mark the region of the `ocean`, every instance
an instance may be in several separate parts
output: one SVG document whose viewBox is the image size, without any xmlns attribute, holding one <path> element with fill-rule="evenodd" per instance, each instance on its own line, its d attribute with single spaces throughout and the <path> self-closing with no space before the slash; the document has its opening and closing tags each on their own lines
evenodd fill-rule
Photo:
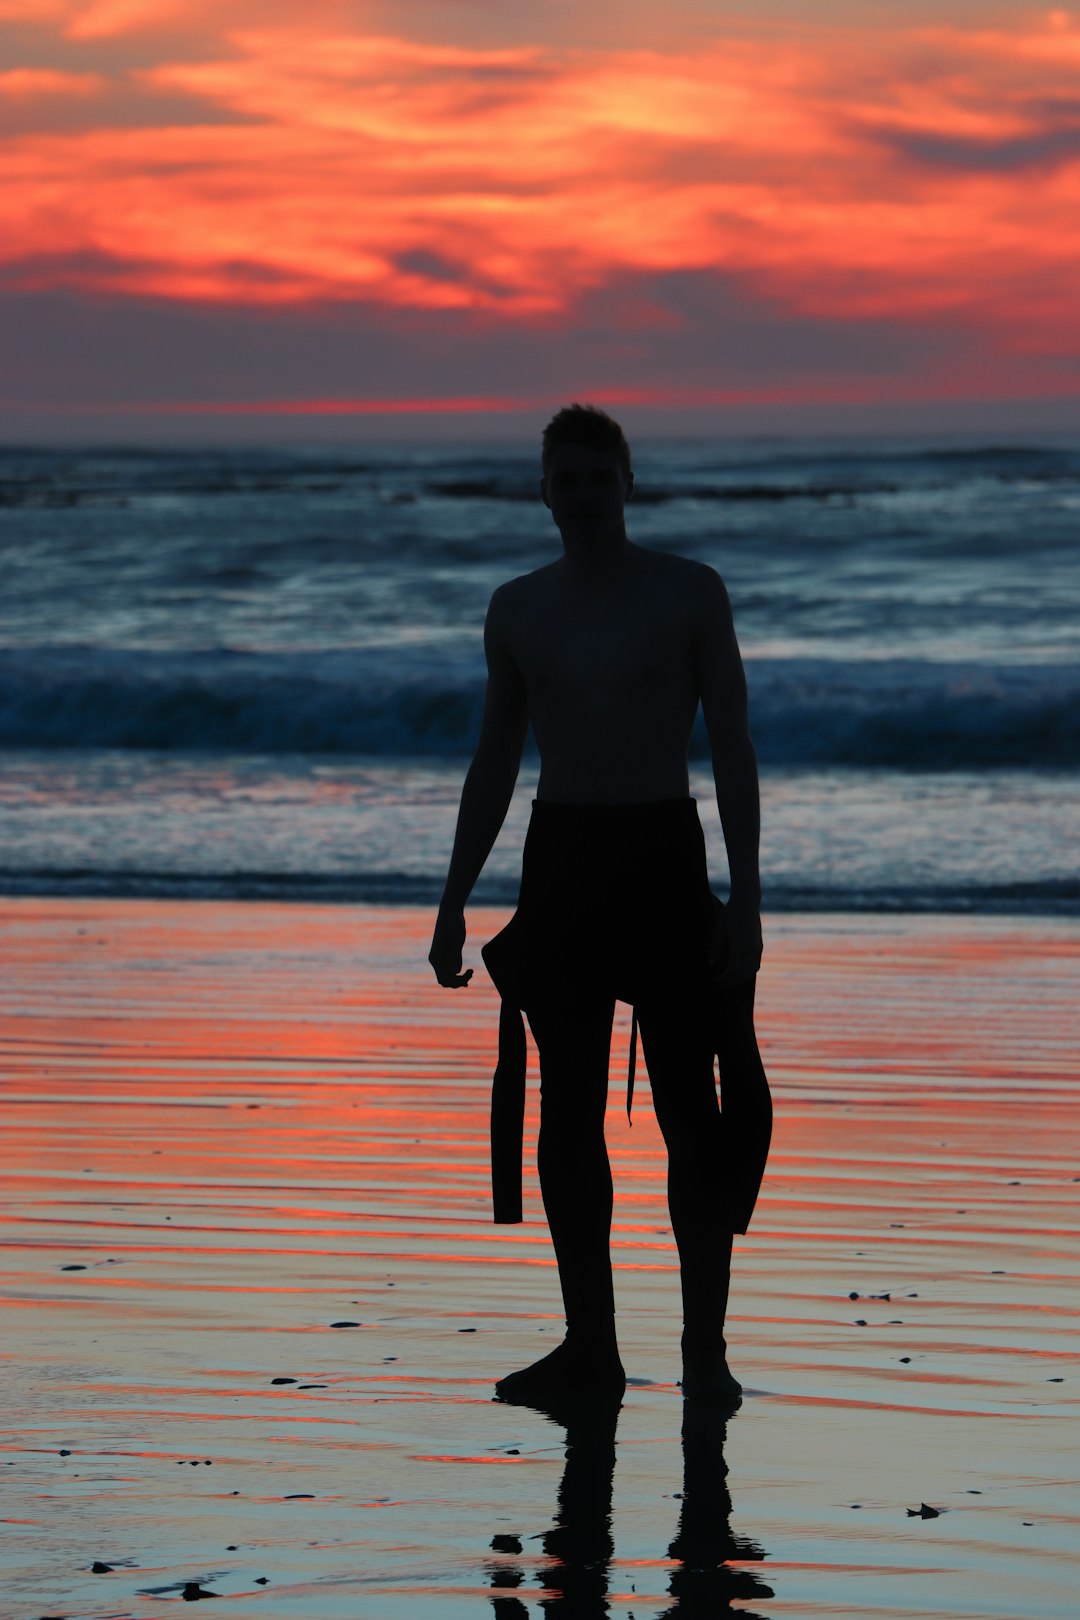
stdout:
<svg viewBox="0 0 1080 1620">
<path fill-rule="evenodd" d="M 476 735 L 483 692 L 482 617 L 494 587 L 559 555 L 560 539 L 538 497 L 539 458 L 533 445 L 184 450 L 0 449 L 0 889 L 7 894 L 225 897 L 435 903 L 445 874 L 461 782 Z M 1059 444 L 759 440 L 636 444 L 637 495 L 627 518 L 635 542 L 708 561 L 726 578 L 747 670 L 763 797 L 762 869 L 765 910 L 922 910 L 1077 915 L 1080 811 L 1080 448 Z M 512 904 L 538 762 L 530 748 L 506 825 L 474 894 L 477 901 Z M 720 893 L 726 872 L 704 735 L 698 726 L 690 760 Z"/>
</svg>

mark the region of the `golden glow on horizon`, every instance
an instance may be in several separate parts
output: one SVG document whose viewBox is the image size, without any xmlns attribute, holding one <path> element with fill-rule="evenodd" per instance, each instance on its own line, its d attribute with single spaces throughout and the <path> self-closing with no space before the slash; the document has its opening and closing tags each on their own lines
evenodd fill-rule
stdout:
<svg viewBox="0 0 1080 1620">
<path fill-rule="evenodd" d="M 547 395 L 410 397 L 358 397 L 213 400 L 124 401 L 114 406 L 98 406 L 98 411 L 126 413 L 135 408 L 147 415 L 348 417 L 356 416 L 505 414 L 515 412 L 554 411 L 563 401 L 563 396 L 553 392 Z M 698 409 L 728 405 L 760 405 L 867 404 L 882 397 L 884 391 L 879 378 L 856 383 L 817 379 L 798 385 L 720 388 L 670 387 L 590 388 L 591 403 L 608 408 L 653 406 Z M 1012 397 L 1071 397 L 1075 390 L 1070 378 L 1015 377 Z M 943 399 L 968 397 L 976 381 L 969 369 L 957 368 L 953 377 L 940 383 L 935 394 Z M 920 379 L 887 384 L 890 399 L 918 401 L 925 392 Z"/>
</svg>

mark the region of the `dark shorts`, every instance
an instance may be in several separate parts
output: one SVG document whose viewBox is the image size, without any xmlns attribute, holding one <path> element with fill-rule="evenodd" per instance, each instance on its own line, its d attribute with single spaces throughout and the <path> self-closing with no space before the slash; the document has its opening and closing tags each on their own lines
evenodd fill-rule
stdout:
<svg viewBox="0 0 1080 1620">
<path fill-rule="evenodd" d="M 518 908 L 510 923 L 484 950 L 484 958 L 501 994 L 519 1007 L 608 996 L 636 1004 L 644 994 L 693 993 L 707 986 L 708 952 L 721 902 L 709 890 L 704 837 L 693 798 L 641 804 L 584 806 L 535 801 L 525 845 Z"/>
</svg>

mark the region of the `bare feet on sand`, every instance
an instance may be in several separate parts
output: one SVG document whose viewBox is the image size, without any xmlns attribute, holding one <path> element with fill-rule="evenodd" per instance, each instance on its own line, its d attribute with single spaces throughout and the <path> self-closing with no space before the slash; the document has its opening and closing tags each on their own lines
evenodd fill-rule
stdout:
<svg viewBox="0 0 1080 1620">
<path fill-rule="evenodd" d="M 496 1383 L 496 1395 L 500 1400 L 526 1404 L 564 1395 L 588 1393 L 621 1394 L 625 1388 L 625 1374 L 617 1349 L 613 1344 L 601 1346 L 587 1341 L 580 1345 L 568 1337 L 549 1354 L 527 1368 L 510 1374 Z"/>
<path fill-rule="evenodd" d="M 685 1398 L 702 1401 L 731 1410 L 739 1405 L 742 1395 L 742 1387 L 730 1371 L 726 1358 L 726 1346 L 722 1341 L 714 1346 L 690 1345 L 683 1339 L 683 1365 L 682 1390 Z"/>
</svg>

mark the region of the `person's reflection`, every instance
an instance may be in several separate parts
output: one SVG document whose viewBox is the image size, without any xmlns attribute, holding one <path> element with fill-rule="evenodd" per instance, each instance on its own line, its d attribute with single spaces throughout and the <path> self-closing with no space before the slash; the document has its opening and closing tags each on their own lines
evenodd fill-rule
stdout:
<svg viewBox="0 0 1080 1620">
<path fill-rule="evenodd" d="M 533 1408 L 566 1429 L 566 1463 L 557 1496 L 554 1526 L 540 1538 L 542 1549 L 551 1561 L 535 1577 L 544 1590 L 541 1611 L 564 1620 L 600 1620 L 611 1612 L 607 1599 L 614 1546 L 611 1520 L 616 1428 L 622 1398 L 594 1399 Z M 727 1413 L 689 1400 L 684 1402 L 683 1431 L 684 1476 L 680 1520 L 668 1554 L 679 1563 L 672 1572 L 668 1589 L 674 1601 L 663 1613 L 664 1620 L 713 1620 L 714 1616 L 737 1613 L 749 1620 L 763 1620 L 747 1609 L 732 1610 L 731 1600 L 773 1596 L 772 1589 L 748 1570 L 730 1568 L 727 1560 L 760 1561 L 767 1555 L 757 1543 L 731 1532 L 731 1504 L 724 1453 Z M 525 1573 L 512 1563 L 490 1565 L 495 1620 L 527 1620 L 527 1604 L 509 1592 L 524 1585 Z M 497 1534 L 490 1545 L 497 1552 L 521 1552 L 519 1538 Z"/>
<path fill-rule="evenodd" d="M 611 1508 L 615 1455 L 615 1434 L 622 1396 L 594 1394 L 562 1398 L 555 1404 L 524 1403 L 565 1429 L 565 1465 L 557 1495 L 554 1525 L 538 1539 L 550 1561 L 535 1577 L 544 1589 L 541 1611 L 568 1620 L 590 1620 L 609 1614 L 607 1595 L 612 1554 Z M 505 1588 L 521 1586 L 525 1575 L 513 1565 L 502 1563 L 490 1569 L 492 1584 L 503 1591 L 491 1599 L 497 1620 L 526 1620 L 528 1609 L 520 1599 L 505 1595 Z M 495 1536 L 491 1544 L 495 1551 L 521 1551 L 521 1544 L 515 1537 Z"/>
<path fill-rule="evenodd" d="M 678 1615 L 681 1620 L 712 1620 L 715 1616 L 737 1613 L 747 1620 L 762 1620 L 748 1609 L 732 1610 L 731 1601 L 773 1596 L 773 1590 L 752 1571 L 730 1567 L 729 1561 L 762 1561 L 767 1555 L 758 1543 L 733 1533 L 730 1522 L 732 1506 L 724 1454 L 728 1414 L 706 1403 L 685 1400 L 682 1431 L 684 1466 L 683 1500 L 677 1529 L 668 1554 L 680 1563 L 671 1575 L 669 1589 L 674 1601 L 663 1613 L 662 1620 Z"/>
</svg>

